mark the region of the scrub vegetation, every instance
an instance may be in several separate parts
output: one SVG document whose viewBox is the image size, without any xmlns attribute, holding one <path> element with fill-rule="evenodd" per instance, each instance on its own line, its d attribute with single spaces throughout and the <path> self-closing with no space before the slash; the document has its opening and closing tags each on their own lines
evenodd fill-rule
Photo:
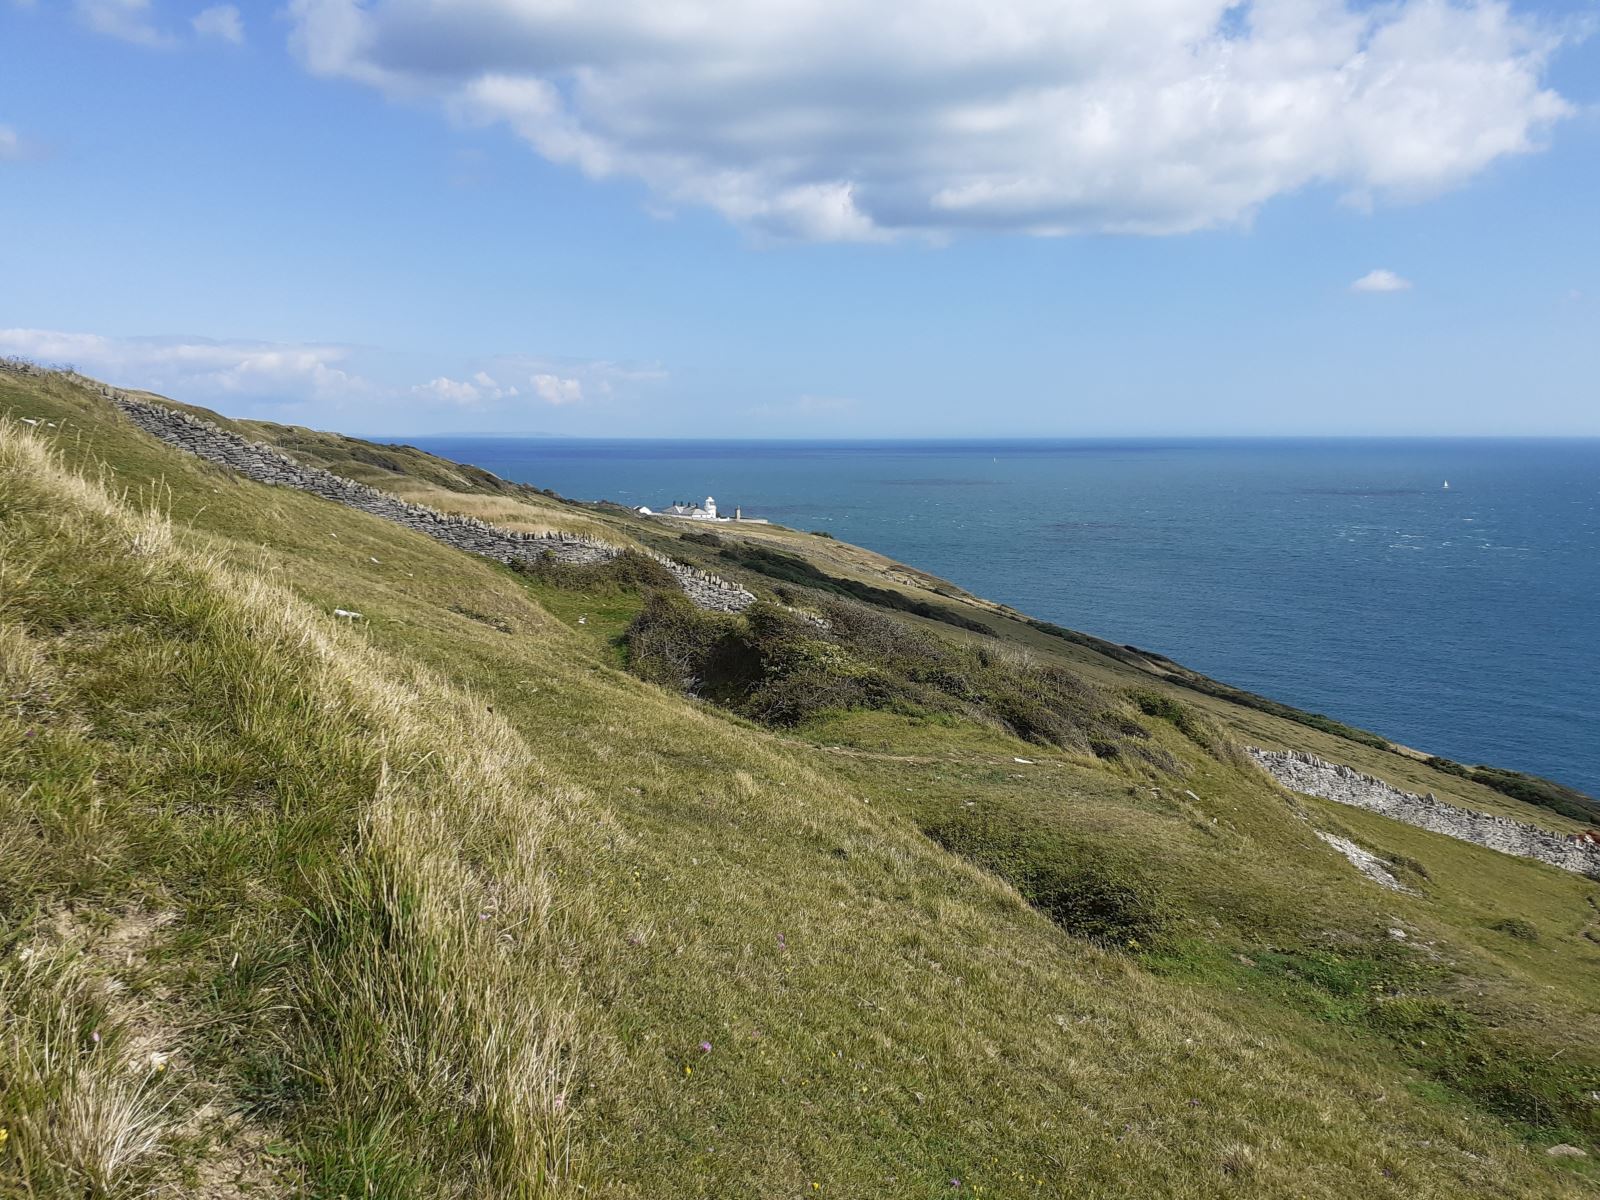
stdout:
<svg viewBox="0 0 1600 1200">
<path fill-rule="evenodd" d="M 1575 790 L 1549 780 L 1501 768 L 1480 766 L 1468 767 L 1443 757 L 1432 757 L 1427 760 L 1429 765 L 1437 770 L 1474 781 L 1527 804 L 1543 807 L 1575 820 L 1584 821 L 1600 826 L 1600 802 Z"/>
<path fill-rule="evenodd" d="M 1571 1197 L 1594 1195 L 1600 1065 L 1600 884 L 1278 789 L 1237 748 L 1335 735 L 1168 680 L 1163 672 L 1056 637 L 844 544 L 772 528 L 750 543 L 815 563 L 818 574 L 906 595 L 905 608 L 752 569 L 710 547 L 617 511 L 504 491 L 451 464 L 389 456 L 440 504 L 520 506 L 521 519 L 660 549 L 763 588 L 763 603 L 737 618 L 692 610 L 640 555 L 595 569 L 509 569 L 303 494 L 254 485 L 153 442 L 68 378 L 0 376 L 0 1197 L 414 1196 Z M 1376 747 L 1328 740 L 1368 754 L 1353 764 L 1468 805 L 1525 806 L 1474 781 Z M 1352 839 L 1388 864 L 1407 891 L 1379 890 L 1314 835 Z M 972 626 L 917 615 L 916 602 L 948 608 Z"/>
</svg>

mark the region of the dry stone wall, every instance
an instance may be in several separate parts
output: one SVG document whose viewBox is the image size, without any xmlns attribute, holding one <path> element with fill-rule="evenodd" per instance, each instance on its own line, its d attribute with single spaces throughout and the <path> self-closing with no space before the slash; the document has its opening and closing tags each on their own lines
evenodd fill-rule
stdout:
<svg viewBox="0 0 1600 1200">
<path fill-rule="evenodd" d="M 564 562 L 589 563 L 607 560 L 621 553 L 621 548 L 594 539 L 565 533 L 539 534 L 507 530 L 470 517 L 446 513 L 411 502 L 322 469 L 302 464 L 273 446 L 248 440 L 190 414 L 152 403 L 88 378 L 72 374 L 71 380 L 104 396 L 141 429 L 164 442 L 203 459 L 228 467 L 257 482 L 299 489 L 412 529 L 453 547 L 504 562 L 552 554 Z M 753 594 L 738 585 L 648 550 L 641 550 L 669 570 L 692 602 L 711 611 L 738 612 L 755 602 Z M 0 368 L 20 374 L 46 374 L 46 368 L 0 359 Z"/>
<path fill-rule="evenodd" d="M 1280 783 L 1294 791 L 1367 810 L 1428 830 L 1512 855 L 1533 859 L 1568 871 L 1600 879 L 1600 850 L 1537 827 L 1447 804 L 1430 794 L 1420 795 L 1403 791 L 1381 780 L 1303 752 L 1250 749 L 1259 765 Z"/>
</svg>

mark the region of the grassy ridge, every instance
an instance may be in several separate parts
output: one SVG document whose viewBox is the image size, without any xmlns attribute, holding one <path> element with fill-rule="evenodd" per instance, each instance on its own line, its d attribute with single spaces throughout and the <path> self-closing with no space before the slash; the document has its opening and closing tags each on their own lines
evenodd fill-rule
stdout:
<svg viewBox="0 0 1600 1200">
<path fill-rule="evenodd" d="M 1396 920 L 1451 965 L 1433 998 L 1479 1009 L 1545 1052 L 1596 1043 L 1584 882 L 1412 831 L 1350 826 L 1344 813 L 1305 812 L 1428 871 L 1415 896 L 1380 894 L 1325 848 L 1265 779 L 1208 755 L 1170 721 L 1152 723 L 1149 740 L 1186 766 L 1181 780 L 1141 760 L 1045 753 L 996 726 L 888 710 L 819 714 L 782 737 L 619 672 L 611 645 L 643 603 L 607 582 L 586 591 L 512 573 L 311 497 L 248 484 L 154 444 L 63 382 L 0 380 L 0 408 L 59 421 L 58 445 L 92 473 L 111 463 L 110 494 L 74 481 L 7 429 L 0 491 L 9 703 L 0 722 L 6 860 L 27 864 L 0 895 L 2 1190 L 83 1196 L 85 1163 L 99 1161 L 103 1194 L 239 1194 L 224 1177 L 322 1195 L 587 1195 L 1414 1196 L 1587 1194 L 1516 1140 L 1570 1128 L 1559 1112 L 1526 1131 L 1396 1050 L 1398 1038 L 1326 1016 L 1234 958 L 1275 944 L 1302 955 L 1334 944 L 1376 954 Z M 1047 892 L 957 833 L 1035 861 L 1056 846 L 1063 898 L 1090 854 L 1102 879 L 1140 869 L 1160 921 L 1160 952 L 1128 949 L 1026 902 Z M 98 1132 L 56 1137 L 62 1114 L 116 1109 L 61 1101 L 82 1083 L 85 1097 L 160 1099 L 147 1152 L 107 1162 Z M 171 527 L 135 511 L 158 482 Z M 1509 916 L 1538 928 L 1534 943 L 1490 927 Z M 133 1069 L 152 1052 L 172 1055 L 154 1080 Z M 366 614 L 355 629 L 328 616 L 336 605 Z"/>
</svg>

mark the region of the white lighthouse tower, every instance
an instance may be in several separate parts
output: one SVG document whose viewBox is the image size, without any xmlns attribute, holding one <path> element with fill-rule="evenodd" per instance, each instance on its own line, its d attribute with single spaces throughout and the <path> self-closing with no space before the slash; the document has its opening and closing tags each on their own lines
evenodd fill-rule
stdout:
<svg viewBox="0 0 1600 1200">
<path fill-rule="evenodd" d="M 717 514 L 716 502 L 713 497 L 708 496 L 704 503 L 704 511 L 708 519 L 717 519 Z"/>
</svg>

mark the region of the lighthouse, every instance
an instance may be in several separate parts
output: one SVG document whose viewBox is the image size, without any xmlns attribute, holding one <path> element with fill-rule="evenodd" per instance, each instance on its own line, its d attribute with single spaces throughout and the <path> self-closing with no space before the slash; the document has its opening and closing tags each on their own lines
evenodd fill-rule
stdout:
<svg viewBox="0 0 1600 1200">
<path fill-rule="evenodd" d="M 704 503 L 704 511 L 707 518 L 712 519 L 716 519 L 717 515 L 716 503 L 713 497 L 708 496 Z"/>
</svg>

